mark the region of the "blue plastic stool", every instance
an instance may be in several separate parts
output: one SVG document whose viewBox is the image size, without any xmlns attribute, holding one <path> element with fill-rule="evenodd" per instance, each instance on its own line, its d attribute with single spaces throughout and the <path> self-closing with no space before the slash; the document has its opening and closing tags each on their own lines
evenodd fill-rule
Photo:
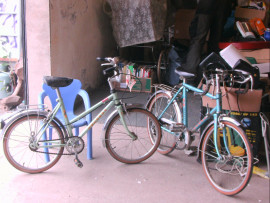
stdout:
<svg viewBox="0 0 270 203">
<path fill-rule="evenodd" d="M 86 109 L 90 108 L 90 99 L 88 94 L 85 90 L 81 89 L 81 83 L 78 79 L 73 79 L 73 82 L 68 86 L 59 88 L 64 103 L 66 108 L 67 115 L 70 121 L 72 119 L 76 116 L 74 113 L 74 106 L 76 97 L 79 96 L 82 98 L 84 104 L 84 108 Z M 38 103 L 39 104 L 44 104 L 45 97 L 48 96 L 52 105 L 52 109 L 56 106 L 57 102 L 56 101 L 57 98 L 56 91 L 49 86 L 45 84 L 43 84 L 43 91 L 39 94 Z M 91 113 L 84 118 L 74 123 L 72 126 L 75 130 L 75 136 L 79 136 L 79 127 L 86 126 L 91 122 L 92 118 L 92 117 Z M 91 160 L 93 158 L 92 149 L 92 129 L 90 129 L 87 133 L 87 159 Z M 60 121 L 64 123 L 64 120 L 62 115 L 61 110 L 59 110 L 56 115 L 56 116 Z M 52 128 L 49 131 L 50 137 L 52 133 Z M 49 161 L 49 157 L 47 156 L 46 158 L 48 162 Z M 48 147 L 44 149 L 48 150 Z"/>
</svg>

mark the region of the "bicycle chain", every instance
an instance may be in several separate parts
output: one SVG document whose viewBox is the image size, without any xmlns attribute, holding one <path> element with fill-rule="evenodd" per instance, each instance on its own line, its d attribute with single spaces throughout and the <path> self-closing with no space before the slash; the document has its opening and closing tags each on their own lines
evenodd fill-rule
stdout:
<svg viewBox="0 0 270 203">
<path fill-rule="evenodd" d="M 39 153 L 48 154 L 63 155 L 75 155 L 75 153 L 57 153 L 49 152 L 39 151 L 32 149 L 29 147 L 31 151 Z M 43 140 L 39 142 L 55 141 L 60 140 L 63 140 L 61 139 L 54 139 L 52 140 Z M 67 141 L 71 138 L 75 137 L 77 136 L 73 136 L 65 138 L 64 139 L 64 140 L 67 139 Z M 85 145 L 85 143 L 83 139 L 81 139 L 83 143 L 84 147 Z M 82 151 L 78 152 L 79 155 L 83 150 L 80 150 Z M 66 141 L 65 145 L 67 143 Z"/>
</svg>

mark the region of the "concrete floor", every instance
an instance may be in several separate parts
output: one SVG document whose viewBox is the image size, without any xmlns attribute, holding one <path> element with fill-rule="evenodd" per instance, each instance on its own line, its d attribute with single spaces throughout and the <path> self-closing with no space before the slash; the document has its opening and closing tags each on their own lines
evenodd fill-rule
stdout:
<svg viewBox="0 0 270 203">
<path fill-rule="evenodd" d="M 189 157 L 182 151 L 176 150 L 167 156 L 156 153 L 143 163 L 132 165 L 123 164 L 113 159 L 102 145 L 100 138 L 103 125 L 103 119 L 93 127 L 93 146 L 94 160 L 86 160 L 86 149 L 79 156 L 84 165 L 84 168 L 78 168 L 73 162 L 74 156 L 63 156 L 56 166 L 44 173 L 32 175 L 23 173 L 10 166 L 3 155 L 2 146 L 0 149 L 0 202 L 71 202 L 102 202 L 136 202 L 159 202 L 163 203 L 172 202 L 228 202 L 232 203 L 237 202 L 250 202 L 269 203 L 269 180 L 253 175 L 250 182 L 243 192 L 233 197 L 228 197 L 221 194 L 214 190 L 207 180 L 203 172 L 202 166 L 196 161 L 196 157 Z M 199 98 L 192 97 L 190 104 L 195 107 L 191 110 L 196 112 L 199 105 Z M 103 98 L 102 94 L 94 92 L 90 96 L 93 104 L 95 100 Z M 148 94 L 140 94 L 136 100 L 144 103 Z M 198 118 L 198 114 L 192 113 L 193 117 L 191 119 L 194 123 Z M 261 167 L 265 169 L 265 163 Z M 101 92 L 107 94 L 106 90 Z"/>
</svg>

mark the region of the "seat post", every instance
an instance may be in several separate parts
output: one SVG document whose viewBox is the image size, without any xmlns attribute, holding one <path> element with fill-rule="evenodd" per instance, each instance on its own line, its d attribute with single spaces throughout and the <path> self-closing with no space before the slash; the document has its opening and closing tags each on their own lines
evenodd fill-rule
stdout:
<svg viewBox="0 0 270 203">
<path fill-rule="evenodd" d="M 182 80 L 184 84 L 185 82 L 186 84 L 187 80 L 185 77 L 181 76 L 180 75 L 180 80 Z"/>
</svg>

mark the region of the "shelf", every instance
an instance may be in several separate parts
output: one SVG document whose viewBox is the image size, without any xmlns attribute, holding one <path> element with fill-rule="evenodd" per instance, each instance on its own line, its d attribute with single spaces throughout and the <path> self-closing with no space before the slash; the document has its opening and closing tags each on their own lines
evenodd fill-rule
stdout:
<svg viewBox="0 0 270 203">
<path fill-rule="evenodd" d="M 220 49 L 224 49 L 225 48 L 231 44 L 237 48 L 237 49 L 244 50 L 252 50 L 259 49 L 270 48 L 270 41 L 249 41 L 247 42 L 221 42 L 219 43 L 219 47 Z"/>
</svg>

